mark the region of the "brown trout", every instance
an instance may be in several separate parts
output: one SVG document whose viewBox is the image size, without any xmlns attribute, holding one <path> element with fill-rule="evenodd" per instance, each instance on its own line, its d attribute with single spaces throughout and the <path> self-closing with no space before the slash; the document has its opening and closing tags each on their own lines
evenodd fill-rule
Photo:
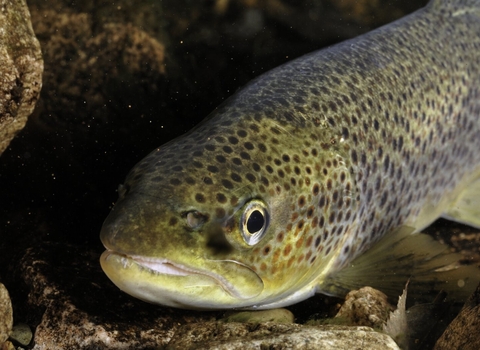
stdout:
<svg viewBox="0 0 480 350">
<path fill-rule="evenodd" d="M 101 258 L 102 269 L 120 289 L 143 300 L 164 305 L 190 309 L 269 308 L 292 304 L 318 293 L 342 295 L 352 288 L 369 285 L 392 294 L 400 293 L 406 281 L 411 278 L 409 295 L 417 282 L 421 292 L 443 289 L 455 297 L 466 297 L 480 279 L 479 270 L 473 266 L 457 268 L 458 257 L 420 231 L 440 216 L 480 228 L 480 0 L 433 0 L 424 8 L 400 20 L 348 41 L 304 56 L 263 74 L 230 98 L 190 132 L 156 149 L 132 169 L 120 191 L 120 198 L 102 226 L 101 239 L 106 249 Z"/>
</svg>

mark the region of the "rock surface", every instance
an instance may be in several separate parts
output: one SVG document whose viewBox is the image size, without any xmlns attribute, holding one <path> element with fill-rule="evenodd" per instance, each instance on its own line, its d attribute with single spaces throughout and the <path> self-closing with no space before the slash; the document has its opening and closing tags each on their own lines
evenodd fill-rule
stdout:
<svg viewBox="0 0 480 350">
<path fill-rule="evenodd" d="M 209 312 L 203 314 L 154 306 L 129 297 L 109 283 L 98 265 L 98 252 L 79 249 L 80 247 L 61 244 L 45 244 L 34 249 L 28 249 L 20 260 L 15 272 L 19 278 L 23 279 L 29 291 L 25 301 L 29 308 L 31 316 L 35 315 L 35 319 L 29 321 L 37 325 L 34 338 L 35 350 L 83 349 L 87 348 L 104 349 L 150 349 L 166 345 L 181 325 L 192 322 L 200 322 L 212 320 L 212 316 Z M 61 263 L 68 260 L 68 264 Z"/>
<path fill-rule="evenodd" d="M 191 324 L 181 327 L 176 333 L 168 345 L 166 349 L 177 350 L 194 349 L 237 350 L 272 349 L 319 349 L 330 350 L 358 348 L 375 350 L 400 349 L 388 335 L 374 331 L 368 327 L 324 326 L 303 326 L 296 324 L 285 324 L 265 323 L 257 325 L 235 323 L 225 324 L 213 322 Z"/>
<path fill-rule="evenodd" d="M 32 112 L 39 97 L 42 84 L 43 63 L 39 43 L 36 38 L 31 25 L 29 12 L 25 0 L 0 0 L 0 74 L 2 78 L 0 92 L 0 154 L 4 151 L 12 139 L 25 125 L 29 116 Z"/>
<path fill-rule="evenodd" d="M 7 290 L 4 285 L 0 282 L 0 348 L 5 343 L 9 336 L 12 330 L 13 322 L 13 313 L 11 301 Z"/>
<path fill-rule="evenodd" d="M 268 322 L 281 323 L 294 323 L 295 318 L 292 312 L 284 308 L 277 308 L 279 309 L 274 309 L 255 311 L 245 311 L 229 312 L 219 321 L 231 323 L 233 322 L 242 323 L 251 323 L 255 324 Z"/>
<path fill-rule="evenodd" d="M 480 349 L 480 284 L 469 299 L 459 314 L 450 324 L 443 334 L 438 340 L 434 348 L 436 350 L 448 350 L 452 349 L 475 350 Z"/>
<path fill-rule="evenodd" d="M 383 293 L 370 287 L 365 287 L 358 290 L 351 291 L 347 294 L 345 302 L 340 309 L 335 317 L 338 318 L 343 319 L 349 324 L 361 326 L 366 326 L 374 328 L 382 329 L 389 317 L 389 313 L 393 311 L 393 307 L 388 303 L 387 296 Z"/>
</svg>

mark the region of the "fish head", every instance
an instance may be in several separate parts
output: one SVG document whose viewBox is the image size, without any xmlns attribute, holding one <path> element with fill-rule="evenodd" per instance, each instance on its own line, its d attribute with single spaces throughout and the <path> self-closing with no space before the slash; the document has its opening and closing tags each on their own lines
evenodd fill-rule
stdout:
<svg viewBox="0 0 480 350">
<path fill-rule="evenodd" d="M 107 249 L 101 257 L 101 265 L 108 277 L 122 290 L 140 299 L 157 304 L 192 309 L 264 308 L 290 304 L 313 295 L 318 276 L 327 273 L 353 218 L 352 211 L 350 172 L 338 152 L 323 151 L 312 142 L 306 142 L 298 129 L 278 125 L 267 119 L 251 120 L 237 119 L 234 126 L 219 117 L 215 123 L 206 123 L 187 134 L 155 150 L 133 168 L 120 190 L 120 197 L 103 225 L 100 238 Z M 275 138 L 269 145 L 265 142 L 267 137 L 261 130 L 269 130 Z M 288 149 L 281 149 L 280 143 L 293 145 Z M 338 213 L 333 219 L 330 213 Z"/>
</svg>

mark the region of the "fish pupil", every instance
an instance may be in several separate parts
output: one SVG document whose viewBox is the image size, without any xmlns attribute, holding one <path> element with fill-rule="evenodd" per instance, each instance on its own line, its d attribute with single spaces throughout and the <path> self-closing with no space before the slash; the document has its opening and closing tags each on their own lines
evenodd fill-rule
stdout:
<svg viewBox="0 0 480 350">
<path fill-rule="evenodd" d="M 254 210 L 250 215 L 247 221 L 247 229 L 250 234 L 256 233 L 257 232 L 261 230 L 265 223 L 265 219 L 263 214 L 258 210 Z"/>
</svg>

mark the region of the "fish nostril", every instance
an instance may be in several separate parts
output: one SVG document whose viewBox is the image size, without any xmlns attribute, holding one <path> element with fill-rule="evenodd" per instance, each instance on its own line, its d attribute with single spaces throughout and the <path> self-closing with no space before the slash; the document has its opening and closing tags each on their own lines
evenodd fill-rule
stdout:
<svg viewBox="0 0 480 350">
<path fill-rule="evenodd" d="M 186 214 L 186 220 L 187 224 L 190 228 L 195 229 L 199 228 L 201 226 L 207 221 L 208 217 L 204 215 L 197 211 L 191 211 Z"/>
</svg>

